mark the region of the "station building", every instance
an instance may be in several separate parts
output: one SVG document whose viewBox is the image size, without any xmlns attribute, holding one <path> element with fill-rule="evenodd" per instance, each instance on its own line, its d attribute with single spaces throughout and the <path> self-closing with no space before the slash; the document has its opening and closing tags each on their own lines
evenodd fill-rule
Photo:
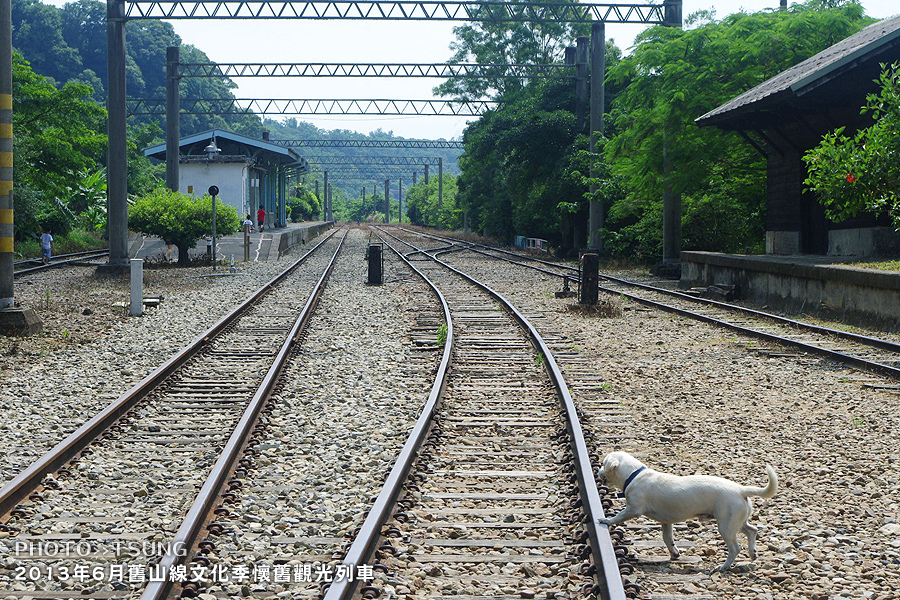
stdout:
<svg viewBox="0 0 900 600">
<path fill-rule="evenodd" d="M 181 138 L 179 144 L 179 192 L 201 197 L 213 184 L 219 188 L 218 200 L 236 209 L 240 217 L 251 214 L 251 219 L 255 222 L 258 207 L 262 206 L 266 212 L 266 228 L 285 227 L 287 219 L 288 178 L 306 171 L 307 163 L 295 150 L 272 143 L 265 131 L 261 140 L 220 129 L 214 129 Z M 144 149 L 145 156 L 166 161 L 166 145 L 162 144 Z M 208 151 L 211 145 L 218 151 Z"/>
</svg>

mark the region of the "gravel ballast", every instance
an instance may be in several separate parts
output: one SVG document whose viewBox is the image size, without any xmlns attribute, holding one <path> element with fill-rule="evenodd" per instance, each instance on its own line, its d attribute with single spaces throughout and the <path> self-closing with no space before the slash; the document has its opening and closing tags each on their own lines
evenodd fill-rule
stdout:
<svg viewBox="0 0 900 600">
<path fill-rule="evenodd" d="M 757 352 L 757 343 L 705 324 L 625 303 L 620 317 L 600 318 L 568 310 L 573 301 L 553 298 L 561 282 L 534 271 L 456 253 L 446 260 L 486 279 L 514 304 L 544 317 L 533 322 L 539 330 L 565 337 L 579 358 L 589 358 L 603 381 L 603 393 L 620 402 L 632 425 L 615 429 L 622 439 L 602 451 L 621 449 L 637 454 L 652 468 L 681 475 L 698 473 L 722 476 L 746 485 L 764 485 L 766 462 L 778 471 L 781 490 L 770 500 L 756 500 L 752 523 L 759 527 L 758 558 L 751 562 L 744 549 L 734 570 L 724 574 L 710 572 L 724 560 L 725 549 L 714 523 L 694 521 L 675 531 L 686 561 L 656 566 L 658 573 L 638 582 L 653 594 L 705 594 L 728 599 L 770 598 L 774 599 L 895 598 L 900 592 L 900 394 L 873 387 L 891 382 L 809 356 L 769 358 Z M 16 284 L 16 300 L 37 310 L 44 321 L 44 335 L 23 340 L 0 337 L 0 455 L 4 456 L 0 481 L 6 481 L 30 459 L 46 451 L 69 431 L 121 394 L 297 257 L 242 267 L 243 276 L 199 278 L 208 268 L 146 270 L 146 295 L 163 295 L 164 301 L 141 317 L 128 317 L 114 304 L 127 301 L 127 280 L 98 278 L 85 268 L 53 271 Z M 637 540 L 659 541 L 659 527 L 642 518 L 631 534 Z M 699 576 L 675 588 L 666 582 L 666 572 L 690 572 Z M 608 434 L 601 419 L 587 410 L 586 427 L 595 433 Z M 333 310 L 360 310 L 349 297 Z M 638 554 L 665 556 L 665 549 L 654 547 Z M 379 356 L 379 344 L 371 344 L 371 356 Z M 296 395 L 306 403 L 308 389 Z M 354 355 L 348 367 L 363 359 Z M 328 322 L 341 320 L 334 311 Z M 372 311 L 393 310 L 372 305 Z"/>
</svg>

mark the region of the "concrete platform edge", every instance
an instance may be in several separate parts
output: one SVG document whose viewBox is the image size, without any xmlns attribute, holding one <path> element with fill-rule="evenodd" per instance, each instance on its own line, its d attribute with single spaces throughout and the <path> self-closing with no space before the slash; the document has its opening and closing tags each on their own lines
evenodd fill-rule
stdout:
<svg viewBox="0 0 900 600">
<path fill-rule="evenodd" d="M 790 313 L 804 313 L 858 325 L 895 331 L 900 329 L 900 273 L 859 268 L 829 263 L 838 259 L 830 257 L 799 256 L 795 257 L 730 255 L 705 252 L 681 252 L 682 275 L 679 285 L 682 289 L 720 284 L 740 285 L 742 298 L 754 303 Z"/>
</svg>

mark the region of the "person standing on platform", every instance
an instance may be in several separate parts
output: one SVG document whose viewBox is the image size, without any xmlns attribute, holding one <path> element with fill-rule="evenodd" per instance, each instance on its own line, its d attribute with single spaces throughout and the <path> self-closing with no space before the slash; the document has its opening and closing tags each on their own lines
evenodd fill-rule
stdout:
<svg viewBox="0 0 900 600">
<path fill-rule="evenodd" d="M 45 229 L 40 238 L 42 254 L 42 264 L 48 264 L 51 258 L 53 237 L 50 233 L 49 229 Z"/>
<path fill-rule="evenodd" d="M 260 232 L 262 232 L 264 228 L 266 213 L 262 205 L 261 204 L 257 213 L 257 220 Z"/>
</svg>

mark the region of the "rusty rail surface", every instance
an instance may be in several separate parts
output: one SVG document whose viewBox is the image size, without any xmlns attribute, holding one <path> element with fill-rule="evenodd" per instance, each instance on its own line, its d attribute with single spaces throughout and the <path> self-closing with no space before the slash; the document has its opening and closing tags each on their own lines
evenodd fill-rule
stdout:
<svg viewBox="0 0 900 600">
<path fill-rule="evenodd" d="M 354 567 L 364 564 L 370 559 L 376 548 L 384 525 L 392 514 L 395 502 L 426 438 L 431 427 L 434 415 L 443 395 L 448 375 L 454 339 L 453 325 L 448 304 L 436 286 L 405 257 L 386 241 L 385 244 L 412 270 L 426 282 L 441 304 L 447 329 L 447 333 L 441 361 L 429 396 L 407 440 L 401 450 L 384 484 L 358 533 L 347 552 L 342 564 Z M 323 600 L 346 600 L 352 597 L 357 583 L 342 579 L 330 585 Z"/>
</svg>

